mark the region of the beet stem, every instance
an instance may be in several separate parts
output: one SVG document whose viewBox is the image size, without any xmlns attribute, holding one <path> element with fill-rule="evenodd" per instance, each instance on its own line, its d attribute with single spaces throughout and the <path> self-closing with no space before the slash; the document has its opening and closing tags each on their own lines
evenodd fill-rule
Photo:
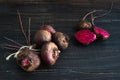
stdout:
<svg viewBox="0 0 120 80">
<path fill-rule="evenodd" d="M 20 47 L 15 45 L 5 44 L 5 46 L 11 47 L 19 49 Z"/>
<path fill-rule="evenodd" d="M 33 49 L 32 46 L 25 46 L 28 47 L 30 50 L 35 51 L 41 51 L 38 49 Z"/>
<path fill-rule="evenodd" d="M 9 38 L 5 37 L 3 38 L 5 39 L 12 42 L 17 45 L 20 46 L 21 46 L 23 45 Z"/>
<path fill-rule="evenodd" d="M 19 49 L 9 47 L 7 46 L 3 46 L 1 47 L 6 49 L 13 50 L 17 50 Z"/>
<path fill-rule="evenodd" d="M 85 20 L 87 16 L 97 11 L 95 10 L 94 10 L 90 12 L 85 15 L 82 20 Z"/>
<path fill-rule="evenodd" d="M 27 44 L 29 44 L 27 37 L 23 28 L 22 20 L 21 19 L 20 12 L 17 10 L 18 15 L 19 19 L 20 27 L 23 34 L 26 40 Z"/>
<path fill-rule="evenodd" d="M 93 26 L 95 25 L 94 20 L 93 14 L 91 14 L 91 22 Z"/>
<path fill-rule="evenodd" d="M 31 33 L 29 32 L 31 32 L 30 28 L 31 24 L 31 18 L 29 16 L 29 21 L 28 32 L 28 45 L 31 45 L 30 40 Z"/>
<path fill-rule="evenodd" d="M 109 10 L 105 13 L 101 15 L 97 16 L 93 16 L 93 12 L 91 15 L 92 23 L 92 25 L 95 25 L 94 22 L 96 18 L 98 18 L 103 17 L 111 12 L 113 7 L 113 2 L 112 2 Z"/>
</svg>

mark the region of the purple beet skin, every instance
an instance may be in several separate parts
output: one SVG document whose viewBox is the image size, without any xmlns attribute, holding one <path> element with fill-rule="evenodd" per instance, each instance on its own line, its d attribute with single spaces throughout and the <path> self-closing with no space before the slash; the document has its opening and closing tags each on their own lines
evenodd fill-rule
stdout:
<svg viewBox="0 0 120 80">
<path fill-rule="evenodd" d="M 54 28 L 50 25 L 42 25 L 40 28 L 40 30 L 46 30 L 53 34 L 56 32 Z"/>
<path fill-rule="evenodd" d="M 41 47 L 43 43 L 51 41 L 52 37 L 51 33 L 49 31 L 45 30 L 38 30 L 35 35 L 34 40 L 35 42 L 37 47 Z"/>
<path fill-rule="evenodd" d="M 60 51 L 59 50 L 57 46 L 54 42 L 49 42 L 45 43 L 42 47 L 41 52 L 41 57 L 45 64 L 46 63 L 48 65 L 54 65 L 56 62 L 59 56 Z"/>
</svg>

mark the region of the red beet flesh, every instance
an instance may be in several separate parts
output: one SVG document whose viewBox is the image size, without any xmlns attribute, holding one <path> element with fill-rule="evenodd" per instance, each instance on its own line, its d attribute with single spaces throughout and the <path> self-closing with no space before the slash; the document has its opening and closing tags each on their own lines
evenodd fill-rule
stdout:
<svg viewBox="0 0 120 80">
<path fill-rule="evenodd" d="M 50 25 L 44 25 L 40 27 L 40 30 L 46 30 L 53 34 L 56 32 L 54 28 Z"/>
<path fill-rule="evenodd" d="M 81 30 L 75 33 L 74 35 L 77 40 L 81 43 L 86 45 L 92 42 L 96 39 L 96 35 L 88 29 L 84 29 L 82 30 Z"/>
<path fill-rule="evenodd" d="M 29 60 L 26 58 L 21 61 L 22 66 L 28 66 L 29 64 Z"/>
<path fill-rule="evenodd" d="M 110 34 L 105 30 L 99 27 L 94 26 L 94 31 L 96 35 L 102 39 L 104 39 L 104 40 L 108 38 L 109 38 Z"/>
</svg>

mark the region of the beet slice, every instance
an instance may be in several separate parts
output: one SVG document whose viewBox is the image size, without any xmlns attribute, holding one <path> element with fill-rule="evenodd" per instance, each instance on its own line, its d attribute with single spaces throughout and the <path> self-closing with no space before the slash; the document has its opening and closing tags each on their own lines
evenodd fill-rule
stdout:
<svg viewBox="0 0 120 80">
<path fill-rule="evenodd" d="M 108 39 L 110 35 L 108 32 L 107 30 L 106 32 L 106 30 L 96 26 L 94 26 L 94 31 L 97 36 L 98 37 L 104 40 Z"/>
<path fill-rule="evenodd" d="M 81 30 L 75 33 L 74 35 L 77 40 L 81 43 L 85 45 L 87 45 L 95 40 L 96 40 L 96 35 L 88 29 L 85 29 Z"/>
</svg>

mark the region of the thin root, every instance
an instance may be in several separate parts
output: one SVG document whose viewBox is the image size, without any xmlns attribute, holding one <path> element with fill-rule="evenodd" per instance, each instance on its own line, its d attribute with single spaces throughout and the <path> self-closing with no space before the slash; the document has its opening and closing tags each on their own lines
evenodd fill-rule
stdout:
<svg viewBox="0 0 120 80">
<path fill-rule="evenodd" d="M 20 13 L 17 9 L 18 16 L 19 18 L 20 26 L 21 30 L 26 40 L 27 44 L 29 44 L 27 37 L 23 28 L 22 20 L 21 19 Z"/>
<path fill-rule="evenodd" d="M 97 11 L 95 10 L 94 10 L 90 12 L 85 15 L 82 20 L 85 20 L 87 16 Z"/>
<path fill-rule="evenodd" d="M 94 20 L 98 18 L 103 17 L 111 12 L 113 7 L 113 1 L 112 3 L 109 10 L 105 13 L 101 15 L 97 16 L 93 16 L 93 12 L 91 15 L 92 23 L 92 25 L 96 25 L 94 24 Z"/>
<path fill-rule="evenodd" d="M 3 38 L 5 39 L 12 42 L 13 43 L 19 46 L 21 46 L 23 45 L 9 38 L 5 37 Z"/>
<path fill-rule="evenodd" d="M 15 45 L 5 44 L 5 46 L 10 47 L 16 48 L 19 49 L 20 47 Z"/>
<path fill-rule="evenodd" d="M 18 50 L 18 49 L 5 46 L 3 46 L 1 47 L 7 49 L 12 50 Z"/>
<path fill-rule="evenodd" d="M 30 38 L 31 34 L 30 31 L 31 33 L 30 29 L 31 23 L 31 18 L 29 16 L 29 21 L 28 32 L 28 45 L 32 45 L 30 43 Z"/>
<path fill-rule="evenodd" d="M 20 53 L 21 49 L 25 48 L 25 47 L 30 49 L 31 50 L 36 51 L 40 51 L 36 49 L 32 49 L 32 46 L 23 46 L 21 47 L 17 50 L 17 52 L 11 54 L 6 57 L 6 60 L 9 60 L 13 55 L 15 59 L 16 57 L 17 59 L 18 54 Z"/>
</svg>

